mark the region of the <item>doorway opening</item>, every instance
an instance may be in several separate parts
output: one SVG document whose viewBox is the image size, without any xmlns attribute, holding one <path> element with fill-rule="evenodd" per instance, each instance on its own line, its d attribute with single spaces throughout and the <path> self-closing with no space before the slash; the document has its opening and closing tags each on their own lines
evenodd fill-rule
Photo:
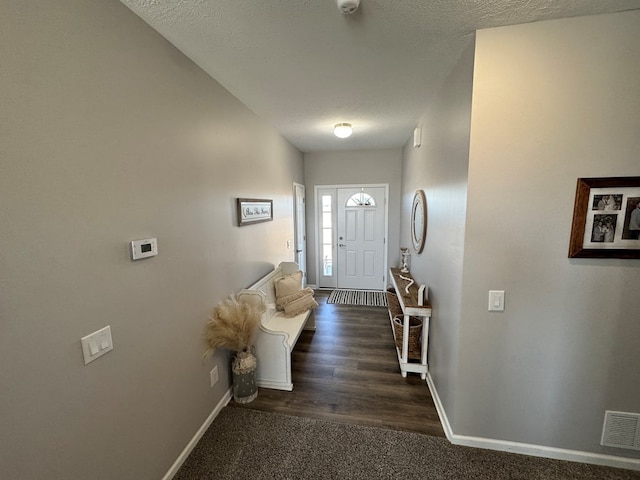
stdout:
<svg viewBox="0 0 640 480">
<path fill-rule="evenodd" d="M 305 186 L 294 182 L 294 243 L 295 251 L 294 260 L 297 264 L 299 268 L 303 273 L 303 285 L 307 285 L 306 266 L 306 225 L 305 220 L 306 216 L 305 195 Z"/>
</svg>

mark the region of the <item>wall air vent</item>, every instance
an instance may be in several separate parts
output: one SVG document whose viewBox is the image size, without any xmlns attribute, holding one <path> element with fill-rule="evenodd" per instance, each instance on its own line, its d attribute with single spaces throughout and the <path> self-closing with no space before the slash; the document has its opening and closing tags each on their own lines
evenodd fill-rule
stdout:
<svg viewBox="0 0 640 480">
<path fill-rule="evenodd" d="M 606 411 L 601 442 L 602 446 L 640 450 L 640 414 L 611 411 Z"/>
</svg>

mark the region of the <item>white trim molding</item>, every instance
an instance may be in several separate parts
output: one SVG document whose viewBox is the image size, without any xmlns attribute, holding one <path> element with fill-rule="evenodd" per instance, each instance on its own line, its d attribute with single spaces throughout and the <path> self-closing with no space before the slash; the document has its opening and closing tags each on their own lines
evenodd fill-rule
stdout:
<svg viewBox="0 0 640 480">
<path fill-rule="evenodd" d="M 171 480 L 176 474 L 188 457 L 194 448 L 223 408 L 232 400 L 232 388 L 229 388 L 210 414 L 191 439 L 163 477 L 162 480 Z"/>
<path fill-rule="evenodd" d="M 427 383 L 433 399 L 447 439 L 453 444 L 457 445 L 501 451 L 567 461 L 640 471 L 640 459 L 566 449 L 494 439 L 454 434 L 430 373 L 427 373 Z"/>
<path fill-rule="evenodd" d="M 454 435 L 443 405 L 439 396 L 436 388 L 430 373 L 428 371 L 426 381 L 436 408 L 439 417 L 445 434 L 447 439 L 452 443 L 454 443 L 452 439 Z"/>
</svg>

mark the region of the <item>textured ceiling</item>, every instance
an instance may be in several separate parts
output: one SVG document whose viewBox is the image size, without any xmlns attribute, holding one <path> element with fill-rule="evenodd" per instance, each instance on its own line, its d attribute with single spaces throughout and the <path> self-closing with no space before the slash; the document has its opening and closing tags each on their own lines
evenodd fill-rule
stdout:
<svg viewBox="0 0 640 480">
<path fill-rule="evenodd" d="M 614 12 L 640 8 L 640 0 L 362 0 L 359 10 L 351 15 L 341 15 L 334 0 L 120 0 L 303 152 L 316 151 L 400 147 L 407 141 L 422 114 L 463 51 L 469 44 L 476 29 L 574 16 Z M 337 139 L 332 134 L 332 125 L 339 122 L 351 122 L 355 128 L 349 139 Z"/>
</svg>

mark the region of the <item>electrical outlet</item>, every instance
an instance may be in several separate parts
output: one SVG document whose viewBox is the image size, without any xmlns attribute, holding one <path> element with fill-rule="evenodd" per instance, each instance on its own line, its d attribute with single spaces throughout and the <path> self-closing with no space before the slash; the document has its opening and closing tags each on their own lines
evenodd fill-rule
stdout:
<svg viewBox="0 0 640 480">
<path fill-rule="evenodd" d="M 219 379 L 218 372 L 218 368 L 216 365 L 210 372 L 210 386 L 213 387 L 217 383 Z"/>
</svg>

